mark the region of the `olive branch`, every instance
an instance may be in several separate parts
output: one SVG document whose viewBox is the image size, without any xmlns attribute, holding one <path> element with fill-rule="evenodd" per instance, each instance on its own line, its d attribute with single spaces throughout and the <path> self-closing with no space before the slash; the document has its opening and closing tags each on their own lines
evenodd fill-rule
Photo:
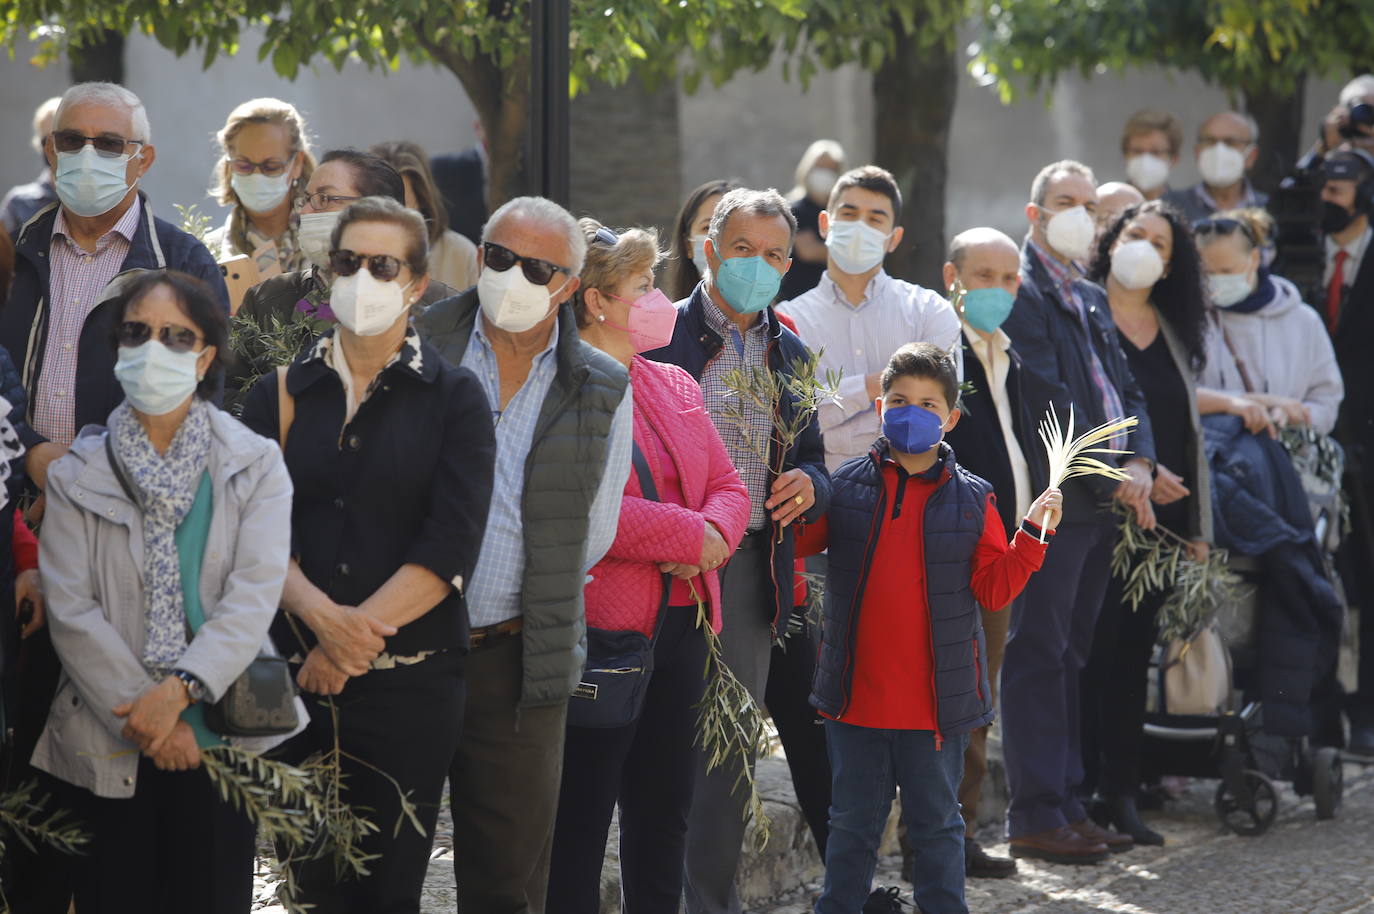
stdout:
<svg viewBox="0 0 1374 914">
<path fill-rule="evenodd" d="M 202 242 L 213 226 L 213 219 L 208 215 L 200 211 L 198 203 L 187 206 L 180 204 L 174 204 L 180 220 L 182 230 Z"/>
<path fill-rule="evenodd" d="M 703 631 L 708 649 L 703 676 L 705 687 L 698 714 L 696 742 L 703 748 L 707 773 L 735 759 L 738 763 L 739 771 L 732 786 L 731 794 L 746 786 L 749 792 L 743 815 L 744 821 L 754 823 L 749 840 L 756 851 L 766 846 L 771 834 L 771 822 L 766 813 L 757 788 L 754 763 L 758 758 L 767 756 L 773 748 L 762 711 L 748 690 L 736 677 L 724 661 L 719 634 L 713 629 L 705 603 L 693 583 L 688 583 L 697 605 L 697 626 Z"/>
<path fill-rule="evenodd" d="M 759 365 L 729 370 L 721 377 L 727 393 L 722 411 L 723 418 L 735 425 L 753 455 L 776 477 L 784 471 L 786 456 L 809 425 L 823 403 L 835 400 L 840 377 L 838 373 L 828 370 L 822 376 L 819 371 L 823 349 L 797 358 L 782 370 L 773 370 Z M 750 426 L 749 417 L 756 410 L 770 417 L 771 430 L 768 436 L 757 435 Z M 784 417 L 782 407 L 785 401 L 792 405 L 790 416 Z M 783 541 L 781 528 L 778 534 L 778 542 Z"/>
<path fill-rule="evenodd" d="M 1197 561 L 1191 542 L 1161 524 L 1148 531 L 1136 525 L 1133 510 L 1117 503 L 1113 508 L 1119 518 L 1118 534 L 1111 561 L 1111 573 L 1123 581 L 1122 599 L 1135 612 L 1150 592 L 1167 591 L 1168 595 L 1158 614 L 1158 643 L 1165 644 L 1175 641 L 1191 641 L 1223 606 L 1240 598 L 1242 585 L 1239 577 L 1229 570 L 1227 549 L 1211 548 L 1205 560 Z"/>
</svg>

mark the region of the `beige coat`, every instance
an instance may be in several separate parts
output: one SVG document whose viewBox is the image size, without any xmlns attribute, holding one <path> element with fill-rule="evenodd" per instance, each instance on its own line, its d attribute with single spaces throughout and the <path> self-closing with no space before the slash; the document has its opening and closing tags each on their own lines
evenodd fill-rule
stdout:
<svg viewBox="0 0 1374 914">
<path fill-rule="evenodd" d="M 438 242 L 431 245 L 429 252 L 429 277 L 445 283 L 459 293 L 476 285 L 478 273 L 478 251 L 476 246 L 466 237 L 452 230 L 445 230 Z"/>
</svg>

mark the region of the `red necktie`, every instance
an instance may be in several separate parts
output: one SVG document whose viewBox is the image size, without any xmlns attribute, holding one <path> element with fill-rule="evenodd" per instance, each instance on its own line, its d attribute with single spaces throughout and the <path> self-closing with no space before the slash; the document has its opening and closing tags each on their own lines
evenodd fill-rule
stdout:
<svg viewBox="0 0 1374 914">
<path fill-rule="evenodd" d="M 1326 311 L 1329 332 L 1334 335 L 1339 317 L 1344 283 L 1344 264 L 1349 255 L 1345 249 L 1337 250 L 1332 277 L 1327 293 Z"/>
</svg>

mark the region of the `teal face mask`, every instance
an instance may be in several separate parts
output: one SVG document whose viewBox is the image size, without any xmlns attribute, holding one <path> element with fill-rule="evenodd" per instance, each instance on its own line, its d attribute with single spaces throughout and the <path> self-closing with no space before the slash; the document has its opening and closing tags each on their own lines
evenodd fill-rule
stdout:
<svg viewBox="0 0 1374 914">
<path fill-rule="evenodd" d="M 987 333 L 995 332 L 1011 313 L 1015 299 L 1011 293 L 1000 287 L 965 290 L 962 304 L 965 320 L 977 330 Z"/>
<path fill-rule="evenodd" d="M 732 309 L 741 314 L 757 313 L 768 307 L 777 296 L 783 276 L 761 256 L 727 258 L 721 260 L 719 268 L 714 271 L 714 283 Z"/>
</svg>

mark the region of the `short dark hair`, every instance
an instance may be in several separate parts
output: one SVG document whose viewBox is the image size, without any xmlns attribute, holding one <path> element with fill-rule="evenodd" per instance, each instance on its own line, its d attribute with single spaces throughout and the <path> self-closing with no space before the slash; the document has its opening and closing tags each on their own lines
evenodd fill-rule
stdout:
<svg viewBox="0 0 1374 914">
<path fill-rule="evenodd" d="M 881 380 L 881 391 L 885 396 L 896 379 L 903 377 L 912 377 L 930 379 L 940 384 L 949 408 L 954 409 L 959 399 L 959 377 L 958 370 L 951 355 L 933 343 L 925 342 L 916 342 L 904 345 L 894 353 L 882 373 Z"/>
<path fill-rule="evenodd" d="M 849 188 L 858 187 L 889 197 L 893 208 L 893 226 L 900 225 L 902 198 L 900 188 L 894 176 L 887 170 L 874 165 L 866 165 L 851 170 L 841 175 L 832 189 L 827 206 L 828 210 L 833 211 L 841 194 Z"/>
<path fill-rule="evenodd" d="M 196 387 L 196 395 L 206 401 L 218 392 L 224 361 L 229 352 L 229 332 L 228 321 L 220 301 L 203 281 L 186 273 L 169 270 L 147 270 L 131 280 L 114 303 L 110 336 L 111 347 L 118 351 L 117 328 L 124 323 L 130 308 L 158 286 L 166 286 L 171 290 L 181 310 L 194 329 L 200 332 L 205 346 L 215 346 L 216 353 L 203 378 Z"/>
<path fill-rule="evenodd" d="M 426 225 L 420 214 L 387 197 L 366 197 L 351 204 L 342 211 L 331 234 L 331 250 L 338 250 L 344 232 L 351 224 L 359 222 L 374 222 L 392 225 L 401 229 L 407 237 L 405 262 L 415 278 L 426 275 L 428 268 L 428 238 Z"/>
<path fill-rule="evenodd" d="M 320 165 L 335 161 L 342 161 L 350 167 L 354 174 L 354 182 L 361 197 L 384 196 L 405 205 L 405 189 L 402 177 L 392 165 L 378 156 L 351 149 L 336 149 L 326 152 L 320 159 Z"/>
</svg>

